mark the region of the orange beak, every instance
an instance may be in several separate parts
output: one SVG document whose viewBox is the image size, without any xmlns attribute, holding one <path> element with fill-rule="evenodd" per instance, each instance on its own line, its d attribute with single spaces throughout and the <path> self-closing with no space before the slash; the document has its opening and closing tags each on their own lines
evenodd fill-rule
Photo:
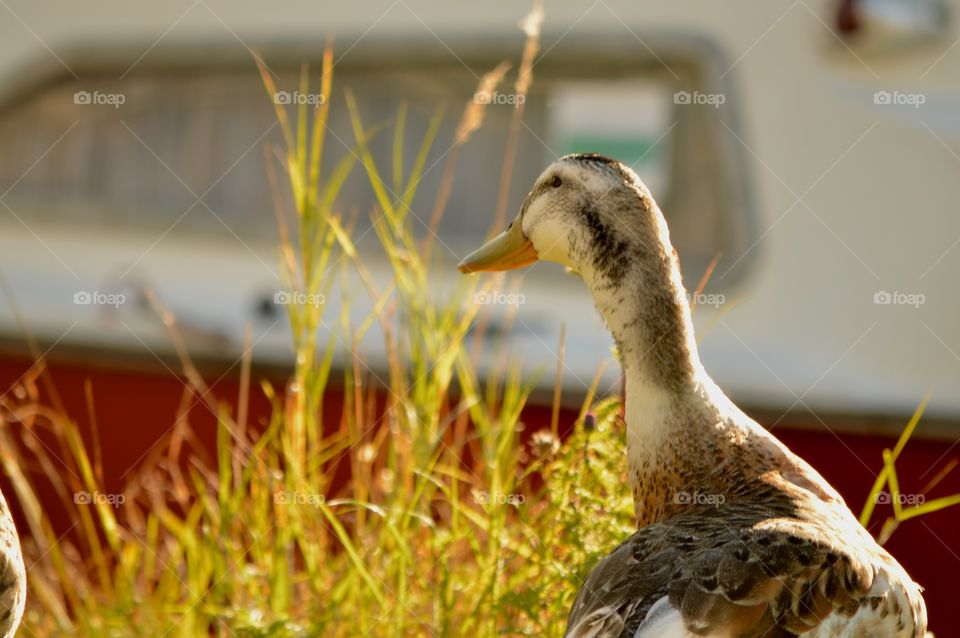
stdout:
<svg viewBox="0 0 960 638">
<path fill-rule="evenodd" d="M 468 273 L 484 271 L 501 271 L 517 269 L 528 266 L 538 260 L 538 254 L 532 243 L 522 232 L 520 219 L 518 218 L 509 225 L 508 229 L 465 257 L 457 267 L 462 273 Z"/>
</svg>

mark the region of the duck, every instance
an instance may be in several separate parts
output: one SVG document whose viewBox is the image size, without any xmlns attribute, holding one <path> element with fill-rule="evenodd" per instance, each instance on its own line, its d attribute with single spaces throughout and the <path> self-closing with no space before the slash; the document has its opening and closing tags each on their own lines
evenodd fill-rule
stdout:
<svg viewBox="0 0 960 638">
<path fill-rule="evenodd" d="M 27 593 L 27 582 L 24 561 L 15 524 L 3 494 L 0 491 L 0 638 L 14 638 L 20 625 L 24 611 Z"/>
<path fill-rule="evenodd" d="M 928 621 L 921 590 L 895 558 L 877 543 L 846 505 L 838 492 L 810 465 L 737 407 L 710 377 L 699 358 L 687 295 L 666 220 L 644 183 L 630 167 L 606 156 L 580 153 L 560 157 L 539 176 L 508 229 L 465 257 L 458 266 L 463 273 L 520 269 L 541 260 L 562 264 L 582 277 L 613 339 L 625 376 L 624 408 L 628 479 L 631 486 L 637 530 L 590 569 L 570 609 L 564 638 L 735 637 L 924 637 Z"/>
</svg>

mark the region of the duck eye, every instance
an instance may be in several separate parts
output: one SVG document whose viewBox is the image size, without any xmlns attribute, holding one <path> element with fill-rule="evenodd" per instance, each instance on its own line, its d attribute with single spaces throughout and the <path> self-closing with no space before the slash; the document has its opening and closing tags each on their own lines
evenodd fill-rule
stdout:
<svg viewBox="0 0 960 638">
<path fill-rule="evenodd" d="M 558 176 L 554 176 L 550 183 L 550 184 L 553 188 L 557 188 L 561 186 L 562 182 L 561 178 Z"/>
</svg>

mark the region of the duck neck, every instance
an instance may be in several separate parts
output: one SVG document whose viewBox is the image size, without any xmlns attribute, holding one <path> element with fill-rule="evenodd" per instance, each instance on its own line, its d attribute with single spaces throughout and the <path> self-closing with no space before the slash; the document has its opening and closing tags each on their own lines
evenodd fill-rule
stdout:
<svg viewBox="0 0 960 638">
<path fill-rule="evenodd" d="M 632 259 L 625 272 L 615 280 L 591 272 L 585 275 L 596 304 L 614 338 L 626 377 L 625 410 L 629 472 L 638 523 L 644 525 L 655 522 L 668 514 L 678 494 L 689 488 L 683 481 L 691 478 L 688 472 L 697 458 L 709 456 L 699 453 L 713 447 L 716 430 L 708 424 L 716 423 L 717 406 L 713 403 L 719 392 L 704 370 L 697 351 L 690 311 L 675 256 L 668 244 L 653 265 Z"/>
<path fill-rule="evenodd" d="M 686 294 L 674 256 L 669 254 L 652 266 L 633 261 L 617 280 L 591 273 L 586 276 L 595 303 L 612 335 L 628 380 L 636 388 L 646 388 L 648 394 L 681 399 L 694 397 L 706 376 L 699 358 Z"/>
</svg>

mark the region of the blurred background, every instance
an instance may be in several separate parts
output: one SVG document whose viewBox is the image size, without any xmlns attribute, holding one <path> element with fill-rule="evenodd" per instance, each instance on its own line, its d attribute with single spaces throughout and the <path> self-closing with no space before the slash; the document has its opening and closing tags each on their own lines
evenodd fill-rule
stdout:
<svg viewBox="0 0 960 638">
<path fill-rule="evenodd" d="M 647 183 L 668 218 L 689 290 L 710 274 L 694 312 L 705 366 L 731 397 L 823 472 L 859 513 L 882 458 L 926 393 L 933 393 L 926 415 L 898 464 L 903 492 L 919 494 L 960 452 L 960 302 L 956 284 L 960 260 L 960 0 L 647 1 L 546 2 L 543 32 L 520 128 L 506 211 L 510 218 L 544 165 L 570 151 L 597 151 L 631 164 Z M 280 89 L 273 99 L 291 106 L 319 98 L 297 88 L 302 62 L 318 68 L 325 37 L 334 36 L 336 80 L 328 135 L 335 156 L 355 152 L 342 89 L 353 90 L 366 123 L 390 122 L 401 102 L 408 104 L 407 130 L 418 140 L 439 108 L 446 113 L 412 208 L 416 231 L 425 237 L 457 117 L 485 72 L 521 54 L 524 2 L 457 3 L 421 0 L 259 3 L 204 0 L 144 4 L 0 0 L 0 384 L 5 392 L 43 361 L 56 375 L 64 402 L 83 415 L 87 382 L 96 394 L 107 481 L 120 481 L 167 431 L 184 389 L 174 345 L 146 294 L 151 289 L 177 317 L 189 349 L 216 395 L 235 396 L 248 325 L 255 378 L 284 379 L 293 363 L 279 280 L 276 224 L 264 148 L 280 141 L 280 130 L 253 60 L 258 51 Z M 516 313 L 500 334 L 532 373 L 555 368 L 563 324 L 566 329 L 562 401 L 578 407 L 601 360 L 610 360 L 610 341 L 582 283 L 550 264 L 538 264 L 503 285 L 520 296 L 489 308 L 494 333 L 500 316 Z M 439 288 L 456 275 L 454 264 L 490 230 L 517 93 L 489 94 L 484 129 L 465 146 L 436 245 L 445 265 L 434 273 Z M 928 592 L 934 627 L 954 596 L 953 576 L 960 567 L 960 514 L 949 510 L 904 524 L 887 545 Z M 359 247 L 374 279 L 391 276 L 369 221 L 374 199 L 362 170 L 353 172 L 343 191 L 339 208 L 355 220 Z M 546 418 L 555 376 L 546 373 L 528 411 L 530 419 Z M 372 369 L 384 366 L 383 337 L 373 328 L 360 346 Z M 391 138 L 384 134 L 370 145 L 377 160 L 390 161 Z M 619 369 L 611 364 L 601 379 L 605 392 L 619 390 Z M 950 474 L 931 496 L 960 491 L 960 480 Z M 365 294 L 349 307 L 359 323 L 371 308 Z M 890 506 L 881 504 L 872 530 L 876 533 Z M 253 396 L 252 412 L 269 410 L 265 400 Z M 339 293 L 330 295 L 329 316 L 336 317 Z"/>
</svg>

